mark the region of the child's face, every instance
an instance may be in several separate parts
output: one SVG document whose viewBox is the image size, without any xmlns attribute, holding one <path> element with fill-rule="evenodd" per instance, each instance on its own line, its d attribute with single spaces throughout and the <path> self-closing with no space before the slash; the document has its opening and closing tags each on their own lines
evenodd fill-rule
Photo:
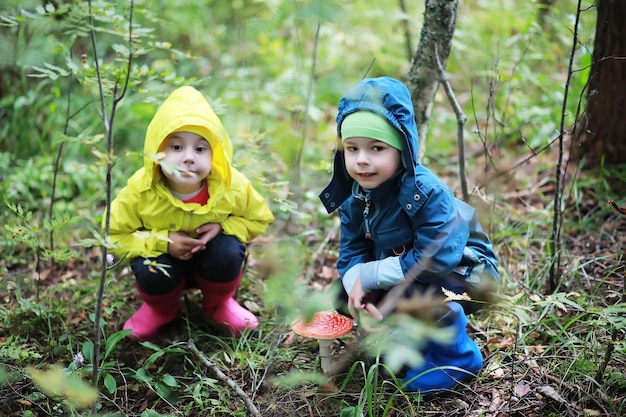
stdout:
<svg viewBox="0 0 626 417">
<path fill-rule="evenodd" d="M 210 173 L 212 164 L 212 150 L 207 140 L 196 134 L 189 132 L 177 132 L 167 137 L 161 145 L 160 150 L 164 155 L 161 161 L 161 170 L 163 174 L 167 179 L 168 185 L 171 189 L 179 193 L 184 194 L 191 193 L 199 190 L 208 174 Z"/>
<path fill-rule="evenodd" d="M 396 172 L 401 162 L 401 152 L 397 149 L 383 142 L 373 139 L 365 137 L 352 137 L 344 141 L 344 148 L 345 166 L 348 173 L 358 184 L 367 189 L 374 189 L 392 177 Z"/>
</svg>

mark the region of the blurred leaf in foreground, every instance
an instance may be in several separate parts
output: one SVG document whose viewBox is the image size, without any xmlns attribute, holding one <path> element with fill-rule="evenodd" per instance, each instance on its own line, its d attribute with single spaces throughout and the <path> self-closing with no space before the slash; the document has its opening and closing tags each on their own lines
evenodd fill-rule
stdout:
<svg viewBox="0 0 626 417">
<path fill-rule="evenodd" d="M 77 376 L 72 374 L 68 374 L 61 368 L 56 365 L 47 370 L 40 370 L 33 368 L 28 368 L 27 372 L 37 387 L 50 396 L 61 396 L 68 399 L 73 404 L 83 407 L 89 407 L 92 403 L 98 399 L 98 391 Z"/>
</svg>

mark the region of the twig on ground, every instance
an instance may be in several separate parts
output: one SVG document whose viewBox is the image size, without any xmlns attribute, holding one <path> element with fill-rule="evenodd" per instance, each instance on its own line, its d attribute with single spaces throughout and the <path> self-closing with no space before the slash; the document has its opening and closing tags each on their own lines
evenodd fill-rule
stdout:
<svg viewBox="0 0 626 417">
<path fill-rule="evenodd" d="M 264 382 L 270 370 L 270 368 L 274 363 L 276 361 L 270 361 L 263 371 L 261 376 L 255 383 L 250 396 L 251 400 L 253 401 L 258 391 Z M 273 338 L 274 341 L 270 349 L 270 352 L 276 352 L 278 346 L 282 345 L 287 337 L 287 333 L 283 333 L 275 338 Z"/>
<path fill-rule="evenodd" d="M 196 346 L 193 339 L 189 339 L 187 344 L 190 350 L 195 353 L 200 360 L 210 369 L 218 380 L 224 383 L 229 387 L 234 390 L 236 394 L 242 398 L 251 415 L 257 417 L 263 417 L 260 413 L 249 397 L 237 383 L 230 378 L 220 370 L 218 366 L 209 360 Z"/>
<path fill-rule="evenodd" d="M 335 223 L 331 229 L 327 234 L 324 240 L 318 247 L 314 254 L 311 257 L 305 276 L 308 282 L 312 278 L 317 264 L 321 257 L 324 251 L 331 240 L 336 237 L 339 229 L 339 222 L 335 222 Z"/>
</svg>

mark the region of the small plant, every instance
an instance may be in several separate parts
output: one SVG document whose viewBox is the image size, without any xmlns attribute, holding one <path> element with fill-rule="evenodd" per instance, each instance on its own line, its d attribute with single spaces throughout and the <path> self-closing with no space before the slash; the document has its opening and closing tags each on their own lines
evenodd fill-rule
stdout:
<svg viewBox="0 0 626 417">
<path fill-rule="evenodd" d="M 31 363 L 38 359 L 42 359 L 42 355 L 34 351 L 33 347 L 28 345 L 23 341 L 19 341 L 17 336 L 11 335 L 5 339 L 3 344 L 0 347 L 0 361 L 7 363 L 20 363 L 24 362 Z"/>
</svg>

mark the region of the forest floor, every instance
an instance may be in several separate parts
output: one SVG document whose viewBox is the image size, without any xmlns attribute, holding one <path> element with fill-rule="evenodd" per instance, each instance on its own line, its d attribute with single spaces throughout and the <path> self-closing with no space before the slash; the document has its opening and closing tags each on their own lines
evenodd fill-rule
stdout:
<svg viewBox="0 0 626 417">
<path fill-rule="evenodd" d="M 280 377 L 295 371 L 316 373 L 317 343 L 293 335 L 288 327 L 265 310 L 261 284 L 253 282 L 261 263 L 252 249 L 241 294 L 246 306 L 259 314 L 263 323 L 259 330 L 237 341 L 204 319 L 196 304 L 198 293 L 191 293 L 185 297 L 185 316 L 166 328 L 164 334 L 152 343 L 142 345 L 124 338 L 107 358 L 108 372 L 116 377 L 116 388 L 112 394 L 101 389 L 102 415 L 146 416 L 155 415 L 208 416 L 255 415 L 253 406 L 262 417 L 349 415 L 350 406 L 361 405 L 365 416 L 471 416 L 480 417 L 613 416 L 626 415 L 626 359 L 623 324 L 610 313 L 610 307 L 621 302 L 625 280 L 626 216 L 607 206 L 593 186 L 579 187 L 575 202 L 571 197 L 567 204 L 577 205 L 577 219 L 567 220 L 585 227 L 562 227 L 563 254 L 557 296 L 547 293 L 548 270 L 546 249 L 550 228 L 543 224 L 544 234 L 501 236 L 495 241 L 505 273 L 502 289 L 502 303 L 471 316 L 468 330 L 481 348 L 485 363 L 477 377 L 461 383 L 454 389 L 428 399 L 402 392 L 371 369 L 374 362 L 355 348 L 356 335 L 333 342 L 335 360 L 350 359 L 331 380 L 321 382 L 310 376 L 295 383 L 276 384 Z M 2 289 L 4 328 L 1 332 L 0 363 L 8 374 L 27 365 L 39 366 L 55 363 L 67 365 L 68 343 L 74 353 L 93 333 L 90 326 L 98 280 L 90 278 L 90 271 L 99 261 L 97 250 L 82 261 L 44 269 L 38 276 L 37 294 L 24 288 Z M 65 415 L 61 405 L 51 406 L 50 397 L 41 394 L 28 377 L 8 378 L 0 386 L 0 416 L 36 416 Z M 138 305 L 127 268 L 117 271 L 104 305 L 105 334 L 114 333 Z M 306 285 L 316 291 L 325 291 L 336 277 L 337 230 L 327 230 L 320 234 L 325 240 L 312 240 L 311 274 Z M 541 203 L 534 196 L 550 194 L 550 182 L 538 180 L 545 188 L 508 193 L 507 201 L 515 215 L 506 220 L 527 227 L 523 219 L 533 219 Z M 23 341 L 24 361 L 9 360 L 6 348 L 19 336 Z M 165 398 L 162 392 L 165 374 L 178 380 L 172 386 L 187 394 Z M 45 314 L 24 306 L 36 299 L 55 306 Z M 143 382 L 128 373 L 143 367 L 153 374 Z M 31 273 L 12 270 L 7 279 Z M 200 354 L 192 349 L 188 336 L 194 337 Z M 540 281 L 528 279 L 535 274 L 545 277 Z M 363 389 L 369 383 L 373 390 Z"/>
</svg>

